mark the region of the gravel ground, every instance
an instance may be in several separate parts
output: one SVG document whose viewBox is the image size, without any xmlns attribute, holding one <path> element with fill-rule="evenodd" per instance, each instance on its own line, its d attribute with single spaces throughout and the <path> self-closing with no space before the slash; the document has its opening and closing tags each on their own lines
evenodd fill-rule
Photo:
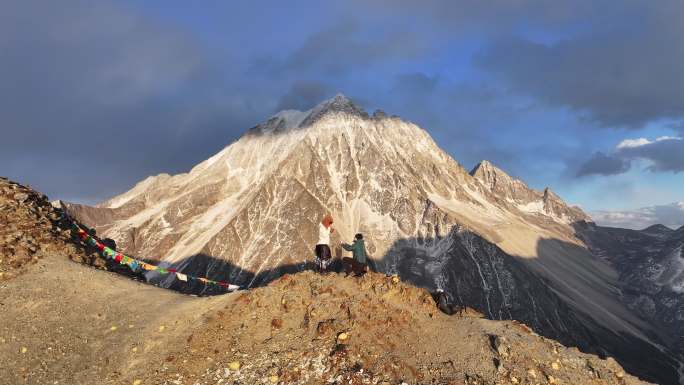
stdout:
<svg viewBox="0 0 684 385">
<path fill-rule="evenodd" d="M 188 384 L 386 384 L 640 384 L 610 359 L 604 361 L 536 335 L 523 325 L 512 321 L 490 321 L 467 309 L 462 315 L 448 316 L 436 310 L 428 293 L 381 274 L 368 274 L 360 279 L 333 274 L 323 277 L 310 272 L 285 277 L 264 288 L 213 297 L 194 297 L 167 291 L 58 257 L 41 259 L 19 277 L 0 284 L 0 384 Z"/>
</svg>

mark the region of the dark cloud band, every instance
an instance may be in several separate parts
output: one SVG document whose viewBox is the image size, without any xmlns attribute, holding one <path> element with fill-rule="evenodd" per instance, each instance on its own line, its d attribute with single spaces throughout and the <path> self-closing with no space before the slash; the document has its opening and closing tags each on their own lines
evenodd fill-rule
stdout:
<svg viewBox="0 0 684 385">
<path fill-rule="evenodd" d="M 647 160 L 650 164 L 647 168 L 653 172 L 671 172 L 678 173 L 684 171 L 684 139 L 676 137 L 664 137 L 651 141 L 644 139 L 623 141 L 612 154 L 597 152 L 588 160 L 581 164 L 576 176 L 599 175 L 614 175 L 624 173 L 630 169 L 632 160 Z"/>
</svg>

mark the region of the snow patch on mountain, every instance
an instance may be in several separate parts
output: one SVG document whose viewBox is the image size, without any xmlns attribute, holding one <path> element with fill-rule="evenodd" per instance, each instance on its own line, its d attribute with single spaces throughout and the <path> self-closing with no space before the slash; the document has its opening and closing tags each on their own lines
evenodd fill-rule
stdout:
<svg viewBox="0 0 684 385">
<path fill-rule="evenodd" d="M 536 201 L 532 201 L 525 204 L 518 204 L 516 207 L 520 210 L 526 213 L 537 214 L 545 214 L 544 207 L 544 203 L 541 199 Z"/>
<path fill-rule="evenodd" d="M 666 286 L 675 292 L 680 294 L 684 293 L 684 256 L 683 252 L 684 246 L 679 246 L 670 253 L 666 258 L 659 273 L 655 278 L 660 285 Z"/>
</svg>

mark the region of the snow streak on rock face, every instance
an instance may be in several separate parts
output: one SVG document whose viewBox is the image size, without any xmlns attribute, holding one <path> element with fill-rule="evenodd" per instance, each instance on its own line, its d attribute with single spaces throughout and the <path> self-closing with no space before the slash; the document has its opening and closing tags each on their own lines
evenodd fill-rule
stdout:
<svg viewBox="0 0 684 385">
<path fill-rule="evenodd" d="M 133 255 L 155 257 L 186 272 L 247 285 L 265 283 L 287 271 L 296 271 L 312 260 L 319 222 L 326 212 L 335 218 L 332 246 L 334 257 L 345 256 L 338 242 L 350 242 L 357 231 L 363 233 L 372 262 L 379 271 L 398 273 L 418 286 L 443 289 L 455 300 L 478 309 L 492 318 L 517 318 L 548 336 L 576 345 L 601 349 L 619 357 L 623 342 L 640 348 L 641 352 L 653 350 L 651 326 L 634 316 L 616 296 L 617 274 L 606 262 L 591 255 L 574 231 L 573 223 L 590 221 L 581 210 L 569 207 L 551 191 L 537 192 L 485 161 L 470 173 L 439 148 L 423 128 L 380 112 L 371 116 L 340 94 L 308 111 L 283 111 L 248 131 L 238 140 L 186 173 L 172 176 L 164 174 L 148 178 L 129 191 L 94 207 L 67 205 L 72 214 L 98 229 L 98 233 L 116 240 L 120 249 Z M 638 358 L 624 356 L 622 364 L 637 371 L 645 369 Z M 671 362 L 663 358 L 659 372 L 671 371 Z"/>
</svg>

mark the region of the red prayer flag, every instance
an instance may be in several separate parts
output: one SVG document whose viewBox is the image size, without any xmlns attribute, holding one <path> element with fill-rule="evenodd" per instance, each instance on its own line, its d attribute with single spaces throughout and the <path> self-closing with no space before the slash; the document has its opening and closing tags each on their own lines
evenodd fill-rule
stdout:
<svg viewBox="0 0 684 385">
<path fill-rule="evenodd" d="M 121 254 L 117 254 L 115 257 L 116 262 L 122 262 L 120 261 L 124 258 L 123 257 Z"/>
</svg>

